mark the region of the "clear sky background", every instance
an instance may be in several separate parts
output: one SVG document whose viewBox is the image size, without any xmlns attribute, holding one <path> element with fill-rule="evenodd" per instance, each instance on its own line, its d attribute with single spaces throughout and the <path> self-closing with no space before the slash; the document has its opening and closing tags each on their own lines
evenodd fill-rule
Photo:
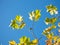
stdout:
<svg viewBox="0 0 60 45">
<path fill-rule="evenodd" d="M 55 5 L 58 9 L 59 14 L 57 15 L 60 15 L 60 0 L 0 0 L 0 45 L 2 42 L 2 45 L 8 45 L 8 41 L 13 40 L 14 40 L 18 43 L 19 42 L 19 38 L 23 36 L 26 36 L 31 38 L 32 41 L 34 38 L 30 32 L 29 31 L 29 27 L 31 27 L 33 22 L 33 21 L 30 20 L 29 17 L 28 13 L 32 11 L 37 9 L 41 10 L 41 18 L 38 20 L 40 21 L 34 22 L 33 28 L 34 26 L 34 32 L 38 39 L 39 38 L 40 38 L 41 35 L 43 30 L 50 25 L 46 26 L 46 24 L 44 22 L 45 18 L 48 17 L 55 17 L 53 16 L 52 16 L 48 13 L 46 11 L 46 6 L 51 4 Z M 20 15 L 23 16 L 24 20 L 26 24 L 26 26 L 21 30 L 14 30 L 10 27 L 9 26 L 9 25 L 11 21 L 11 19 L 14 19 L 16 15 Z M 45 42 L 43 42 L 47 39 L 46 38 L 44 35 L 43 37 L 40 41 L 39 43 L 42 45 L 45 45 Z M 58 34 L 57 31 L 54 33 Z M 57 29 L 56 28 L 56 30 L 57 30 Z"/>
</svg>

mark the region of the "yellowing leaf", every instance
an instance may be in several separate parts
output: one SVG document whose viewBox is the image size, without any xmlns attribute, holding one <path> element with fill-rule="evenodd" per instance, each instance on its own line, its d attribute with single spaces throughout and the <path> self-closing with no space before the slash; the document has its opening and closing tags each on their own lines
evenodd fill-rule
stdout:
<svg viewBox="0 0 60 45">
<path fill-rule="evenodd" d="M 8 42 L 10 43 L 8 44 L 12 45 L 16 45 L 16 42 L 13 40 Z"/>
<path fill-rule="evenodd" d="M 19 27 L 17 23 L 16 24 L 16 20 L 12 20 L 11 25 L 9 25 L 13 28 L 18 29 Z"/>
<path fill-rule="evenodd" d="M 57 25 L 55 25 L 51 26 L 52 29 L 57 27 L 55 26 Z"/>
<path fill-rule="evenodd" d="M 20 43 L 17 45 L 27 45 L 27 43 Z"/>
<path fill-rule="evenodd" d="M 51 15 L 58 14 L 57 8 L 53 5 L 48 5 L 47 7 L 46 5 L 47 11 L 47 13 L 48 11 Z"/>
<path fill-rule="evenodd" d="M 21 29 L 27 24 L 23 23 L 18 27 Z"/>
<path fill-rule="evenodd" d="M 57 20 L 57 18 L 51 18 L 50 21 L 51 23 L 55 23 Z"/>
<path fill-rule="evenodd" d="M 57 41 L 58 42 L 60 43 L 60 38 L 58 38 Z"/>
<path fill-rule="evenodd" d="M 28 38 L 25 36 L 24 36 L 20 38 L 20 43 L 25 43 L 30 42 L 30 38 Z"/>
<path fill-rule="evenodd" d="M 46 18 L 45 21 L 46 24 L 54 24 L 57 20 L 57 18 Z"/>
<path fill-rule="evenodd" d="M 38 39 L 34 39 L 36 40 L 32 40 L 33 45 L 34 44 L 37 44 L 38 43 Z"/>
<path fill-rule="evenodd" d="M 40 11 L 41 10 L 34 10 L 36 11 L 31 11 L 33 12 L 29 13 L 29 19 L 35 21 L 39 20 L 40 16 L 41 16 Z"/>
<path fill-rule="evenodd" d="M 35 13 L 35 15 L 40 15 L 40 10 L 36 10 Z"/>
<path fill-rule="evenodd" d="M 40 17 L 40 15 L 36 15 L 35 18 L 35 20 L 38 20 Z"/>
<path fill-rule="evenodd" d="M 53 40 L 56 41 L 58 38 L 58 36 L 53 36 Z"/>
<path fill-rule="evenodd" d="M 23 21 L 23 20 L 22 16 L 17 15 L 14 20 L 12 20 L 9 26 L 13 28 L 14 29 L 24 29 L 22 28 L 26 25 Z"/>
<path fill-rule="evenodd" d="M 48 34 L 47 37 L 48 39 L 52 39 L 54 34 L 52 33 Z"/>
<path fill-rule="evenodd" d="M 35 40 L 30 41 L 30 38 L 28 38 L 25 36 L 21 37 L 19 40 L 21 41 L 17 44 L 16 43 L 16 42 L 12 40 L 12 41 L 9 42 L 10 45 L 36 45 L 38 44 L 38 39 L 33 39 Z"/>
<path fill-rule="evenodd" d="M 17 15 L 15 19 L 19 22 L 22 22 L 23 20 L 22 16 Z"/>
</svg>

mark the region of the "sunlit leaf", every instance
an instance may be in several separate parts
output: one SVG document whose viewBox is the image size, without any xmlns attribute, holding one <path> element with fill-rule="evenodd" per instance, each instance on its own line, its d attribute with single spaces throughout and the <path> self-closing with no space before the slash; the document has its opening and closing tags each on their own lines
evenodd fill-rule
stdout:
<svg viewBox="0 0 60 45">
<path fill-rule="evenodd" d="M 43 35 L 47 36 L 49 34 L 45 31 L 43 31 Z"/>
<path fill-rule="evenodd" d="M 52 36 L 50 35 L 54 33 L 50 33 L 52 29 L 55 29 L 56 27 L 57 26 L 53 25 L 47 28 L 43 31 L 43 35 L 47 36 L 48 37 Z"/>
<path fill-rule="evenodd" d="M 51 27 L 52 29 L 56 28 L 56 25 L 52 25 Z"/>
<path fill-rule="evenodd" d="M 25 36 L 24 36 L 19 39 L 21 41 L 18 43 L 17 44 L 14 40 L 10 41 L 9 42 L 10 45 L 37 45 L 38 43 L 38 39 L 35 39 L 31 41 L 29 40 L 31 39 Z"/>
<path fill-rule="evenodd" d="M 36 11 L 32 11 L 30 14 L 29 12 L 29 19 L 33 21 L 38 21 L 41 15 L 40 12 L 40 10 L 34 10 Z"/>
<path fill-rule="evenodd" d="M 23 23 L 18 27 L 21 29 L 27 24 Z"/>
<path fill-rule="evenodd" d="M 54 34 L 53 33 L 49 33 L 46 37 L 49 39 L 52 39 Z"/>
<path fill-rule="evenodd" d="M 47 18 L 46 17 L 45 22 L 47 25 L 50 24 L 54 24 L 57 20 L 57 18 Z"/>
<path fill-rule="evenodd" d="M 59 36 L 53 36 L 53 40 L 56 41 L 57 41 L 58 37 Z"/>
<path fill-rule="evenodd" d="M 47 11 L 48 12 L 52 15 L 57 14 L 58 14 L 58 12 L 56 6 L 55 6 L 51 4 L 47 6 L 46 5 Z"/>
<path fill-rule="evenodd" d="M 12 27 L 14 29 L 24 29 L 22 28 L 26 25 L 23 21 L 23 20 L 22 16 L 17 15 L 14 20 L 12 20 L 9 26 L 10 27 Z"/>
<path fill-rule="evenodd" d="M 28 38 L 25 36 L 24 36 L 20 38 L 20 43 L 25 43 L 30 42 L 30 38 Z"/>
<path fill-rule="evenodd" d="M 60 38 L 58 38 L 57 41 L 58 42 L 60 43 Z"/>
<path fill-rule="evenodd" d="M 33 43 L 37 44 L 38 43 L 38 39 L 34 39 L 36 40 L 32 40 L 32 44 Z"/>
<path fill-rule="evenodd" d="M 9 45 L 17 45 L 15 41 L 13 40 L 11 41 L 9 41 Z"/>
<path fill-rule="evenodd" d="M 15 29 L 19 29 L 19 27 L 17 23 L 16 24 L 16 20 L 12 20 L 11 24 L 10 25 L 11 27 Z"/>
<path fill-rule="evenodd" d="M 15 18 L 18 22 L 22 22 L 23 20 L 22 16 L 17 15 Z"/>
</svg>

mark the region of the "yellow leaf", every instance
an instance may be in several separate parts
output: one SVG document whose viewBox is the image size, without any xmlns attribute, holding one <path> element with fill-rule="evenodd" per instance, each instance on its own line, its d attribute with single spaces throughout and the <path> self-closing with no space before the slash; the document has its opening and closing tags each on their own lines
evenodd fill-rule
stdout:
<svg viewBox="0 0 60 45">
<path fill-rule="evenodd" d="M 27 24 L 23 23 L 18 27 L 21 29 Z"/>
<path fill-rule="evenodd" d="M 34 39 L 36 40 L 32 40 L 33 45 L 34 44 L 37 44 L 38 43 L 38 39 Z"/>
<path fill-rule="evenodd" d="M 20 43 L 26 43 L 30 42 L 30 38 L 28 38 L 25 36 L 24 36 L 20 38 Z"/>
<path fill-rule="evenodd" d="M 46 5 L 47 11 L 48 12 L 52 15 L 54 14 L 58 14 L 57 9 L 56 7 L 51 4 L 47 6 Z"/>
<path fill-rule="evenodd" d="M 57 42 L 60 42 L 60 38 L 58 38 Z"/>
<path fill-rule="evenodd" d="M 15 29 L 19 29 L 19 28 L 18 24 L 15 24 Z"/>
<path fill-rule="evenodd" d="M 12 45 L 16 45 L 16 42 L 13 40 L 8 42 L 10 43 L 8 44 Z"/>
<path fill-rule="evenodd" d="M 40 17 L 40 15 L 36 15 L 35 18 L 35 20 L 38 20 Z"/>
<path fill-rule="evenodd" d="M 41 14 L 40 15 L 40 10 L 37 10 L 33 11 L 30 13 L 29 14 L 30 17 L 28 18 L 31 20 L 36 21 L 40 18 Z"/>
<path fill-rule="evenodd" d="M 58 38 L 58 36 L 53 36 L 53 40 L 56 41 Z"/>
<path fill-rule="evenodd" d="M 52 28 L 56 28 L 56 26 L 54 25 L 52 26 L 50 27 Z"/>
<path fill-rule="evenodd" d="M 50 34 L 48 34 L 47 37 L 48 39 L 52 39 L 52 35 Z"/>
<path fill-rule="evenodd" d="M 22 16 L 17 15 L 15 19 L 19 22 L 22 22 L 23 20 Z"/>
</svg>

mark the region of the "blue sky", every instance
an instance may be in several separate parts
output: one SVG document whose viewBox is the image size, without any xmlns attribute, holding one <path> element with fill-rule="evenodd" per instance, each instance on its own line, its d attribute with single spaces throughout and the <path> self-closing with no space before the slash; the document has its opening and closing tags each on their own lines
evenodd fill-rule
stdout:
<svg viewBox="0 0 60 45">
<path fill-rule="evenodd" d="M 23 36 L 26 36 L 31 38 L 32 41 L 34 38 L 29 31 L 29 27 L 31 27 L 33 22 L 34 21 L 29 20 L 29 16 L 28 13 L 32 11 L 37 9 L 41 10 L 41 19 L 40 17 L 39 21 L 35 22 L 34 23 L 33 27 L 34 25 L 34 32 L 36 35 L 38 39 L 42 33 L 42 32 L 45 28 L 49 26 L 50 25 L 46 26 L 44 22 L 44 21 L 46 17 L 55 17 L 53 16 L 52 16 L 48 13 L 46 11 L 46 6 L 51 4 L 55 5 L 58 9 L 58 12 L 60 12 L 60 0 L 0 0 L 0 45 L 2 42 L 2 45 L 8 45 L 8 41 L 13 40 L 14 40 L 18 43 L 19 42 L 19 38 Z M 20 15 L 23 16 L 24 20 L 26 24 L 26 26 L 21 30 L 14 30 L 9 27 L 9 25 L 11 21 L 11 19 L 14 19 L 16 15 Z M 43 37 L 40 41 L 39 43 L 42 45 L 45 45 L 44 39 L 45 41 L 46 39 L 44 35 Z M 60 14 L 60 13 L 58 14 L 59 16 Z"/>
</svg>

